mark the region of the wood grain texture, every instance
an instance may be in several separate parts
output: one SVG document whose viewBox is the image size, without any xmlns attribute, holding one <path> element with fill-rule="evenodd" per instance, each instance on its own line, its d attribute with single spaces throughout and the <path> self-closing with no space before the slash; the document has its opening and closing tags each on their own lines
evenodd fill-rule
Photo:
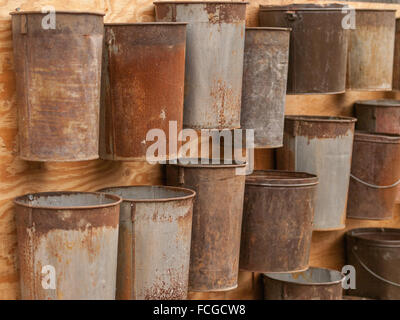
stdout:
<svg viewBox="0 0 400 320">
<path fill-rule="evenodd" d="M 15 79 L 12 52 L 11 26 L 9 12 L 17 8 L 24 10 L 40 10 L 43 6 L 52 5 L 58 10 L 102 11 L 106 13 L 105 22 L 127 22 L 154 21 L 154 8 L 151 0 L 0 0 L 0 299 L 15 299 L 19 297 L 18 266 L 16 251 L 16 231 L 12 198 L 30 192 L 61 190 L 77 190 L 88 191 L 107 186 L 137 184 L 160 184 L 163 178 L 163 171 L 160 166 L 143 163 L 124 163 L 98 160 L 73 163 L 41 163 L 21 161 L 17 157 L 17 120 L 15 98 Z M 352 114 L 352 105 L 355 100 L 397 96 L 392 93 L 364 93 L 350 92 L 342 95 L 332 96 L 317 95 L 309 96 L 287 96 L 286 114 L 305 114 L 348 115 Z M 344 262 L 343 231 L 314 233 L 311 260 L 312 265 L 340 269 Z M 248 272 L 240 272 L 239 287 L 235 290 L 219 293 L 192 293 L 188 296 L 193 299 L 254 299 L 262 297 L 261 283 L 259 275 Z M 248 7 L 247 26 L 258 26 L 258 4 L 288 4 L 294 2 L 285 0 L 251 0 Z M 348 228 L 364 226 L 383 226 L 400 227 L 400 206 L 398 206 L 394 220 L 387 222 L 372 222 L 348 220 Z M 272 168 L 274 160 L 272 150 L 255 150 L 256 169 Z M 356 6 L 379 8 L 391 8 L 400 9 L 400 4 L 361 3 Z M 294 1 L 298 2 L 317 2 L 315 1 Z"/>
</svg>

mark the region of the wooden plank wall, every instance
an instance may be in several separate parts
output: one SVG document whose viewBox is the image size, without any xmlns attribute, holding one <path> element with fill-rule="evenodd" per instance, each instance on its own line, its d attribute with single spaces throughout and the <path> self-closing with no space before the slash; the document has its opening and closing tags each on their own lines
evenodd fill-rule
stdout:
<svg viewBox="0 0 400 320">
<path fill-rule="evenodd" d="M 17 129 L 15 95 L 15 76 L 13 70 L 11 26 L 9 12 L 19 7 L 23 10 L 39 10 L 46 5 L 53 5 L 57 10 L 106 11 L 105 22 L 133 22 L 154 20 L 154 8 L 150 0 L 0 0 L 0 299 L 15 299 L 19 297 L 18 266 L 16 251 L 16 232 L 13 205 L 11 200 L 16 196 L 30 192 L 58 190 L 73 190 L 92 191 L 104 186 L 127 184 L 158 184 L 162 182 L 163 174 L 161 166 L 144 163 L 124 163 L 99 160 L 73 163 L 39 163 L 22 161 L 17 158 Z M 288 114 L 352 115 L 352 103 L 359 99 L 371 99 L 396 96 L 392 93 L 363 93 L 351 92 L 345 94 L 330 96 L 321 95 L 299 96 L 288 96 L 286 110 Z M 343 231 L 314 232 L 311 259 L 311 265 L 340 269 L 344 263 Z M 207 299 L 245 299 L 261 297 L 261 288 L 258 275 L 246 272 L 240 272 L 239 287 L 235 290 L 223 293 L 211 293 L 205 294 L 193 293 L 189 296 L 194 299 L 202 298 Z M 268 1 L 250 0 L 247 19 L 247 26 L 257 26 L 257 9 L 259 4 L 287 4 L 293 1 L 275 0 Z M 397 206 L 395 220 L 387 222 L 375 222 L 347 220 L 348 228 L 367 226 L 383 226 L 400 227 L 400 206 Z M 272 152 L 267 150 L 256 150 L 256 168 L 271 168 L 273 163 Z M 353 5 L 364 7 L 400 9 L 398 4 L 359 3 Z M 294 1 L 296 2 L 316 2 L 314 1 Z"/>
</svg>

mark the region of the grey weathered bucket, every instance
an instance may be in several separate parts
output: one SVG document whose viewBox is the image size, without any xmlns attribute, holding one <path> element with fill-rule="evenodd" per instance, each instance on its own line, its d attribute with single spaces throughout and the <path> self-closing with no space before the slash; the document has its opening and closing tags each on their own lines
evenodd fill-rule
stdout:
<svg viewBox="0 0 400 320">
<path fill-rule="evenodd" d="M 277 274 L 263 273 L 264 288 L 264 299 L 267 300 L 341 300 L 343 296 L 342 284 L 344 277 L 339 271 L 322 268 L 310 267 L 307 271 L 291 273 L 283 273 Z"/>
<path fill-rule="evenodd" d="M 316 174 L 319 179 L 317 191 L 314 221 L 314 230 L 330 230 L 343 229 L 345 226 L 347 199 L 350 175 L 355 119 L 350 117 L 310 116 L 285 116 L 284 147 L 277 150 L 277 169 L 305 172 Z"/>
<path fill-rule="evenodd" d="M 254 129 L 254 146 L 260 148 L 274 148 L 282 146 L 283 138 L 284 115 L 286 96 L 287 74 L 288 70 L 289 50 L 290 29 L 286 28 L 246 28 L 244 59 L 241 123 L 242 129 Z"/>
<path fill-rule="evenodd" d="M 380 9 L 355 9 L 356 13 L 356 24 L 355 29 L 349 30 L 348 62 L 347 71 L 347 89 L 351 90 L 366 91 L 390 91 L 392 87 L 395 34 L 395 16 L 396 10 Z"/>
<path fill-rule="evenodd" d="M 15 199 L 20 275 L 22 299 L 38 299 L 42 300 L 55 299 L 111 300 L 115 299 L 119 214 L 120 197 L 101 193 L 75 192 L 49 192 L 25 195 Z"/>
<path fill-rule="evenodd" d="M 117 299 L 157 300 L 186 299 L 187 295 L 191 237 L 193 201 L 196 193 L 188 189 L 160 186 L 127 186 L 106 188 L 100 191 L 115 194 L 123 198 L 120 211 L 120 226 L 118 256 L 117 287 Z"/>
<path fill-rule="evenodd" d="M 242 89 L 243 59 L 245 28 L 246 2 L 232 1 L 211 2 L 201 1 L 155 1 L 156 21 L 172 22 L 188 22 L 187 28 L 185 90 L 183 126 L 197 129 L 232 129 L 240 127 L 241 96 Z"/>
</svg>

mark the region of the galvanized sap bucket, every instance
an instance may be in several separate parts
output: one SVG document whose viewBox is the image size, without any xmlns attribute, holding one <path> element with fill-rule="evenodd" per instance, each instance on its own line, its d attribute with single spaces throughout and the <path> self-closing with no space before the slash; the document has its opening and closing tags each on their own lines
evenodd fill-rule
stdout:
<svg viewBox="0 0 400 320">
<path fill-rule="evenodd" d="M 117 260 L 119 206 L 122 200 L 117 196 L 99 193 L 79 192 L 50 192 L 46 193 L 28 194 L 15 199 L 17 232 L 21 288 L 21 299 L 47 300 L 51 299 L 66 300 L 111 300 L 115 299 Z"/>
<path fill-rule="evenodd" d="M 255 171 L 246 178 L 243 217 L 240 256 L 240 269 L 255 272 L 289 272 L 306 270 L 308 266 L 312 232 L 312 227 L 316 189 L 318 178 L 314 175 L 305 173 L 284 171 Z"/>
<path fill-rule="evenodd" d="M 392 89 L 394 51 L 395 33 L 395 14 L 396 10 L 380 9 L 356 9 L 356 24 L 355 29 L 350 30 L 348 53 L 347 82 L 347 87 L 349 90 L 368 91 L 383 91 Z"/>
<path fill-rule="evenodd" d="M 79 12 L 56 12 L 55 29 L 50 26 L 47 30 L 41 25 L 48 13 L 36 12 L 12 12 L 12 25 L 14 56 L 14 66 L 16 74 L 19 139 L 19 155 L 22 159 L 32 161 L 76 161 L 98 159 L 99 129 L 99 112 L 101 76 L 101 62 L 103 35 L 103 14 Z"/>
<path fill-rule="evenodd" d="M 264 288 L 264 299 L 267 300 L 342 300 L 343 294 L 342 283 L 345 277 L 338 271 L 329 269 L 321 268 L 311 267 L 306 271 L 302 272 L 274 274 L 267 273 L 263 274 Z"/>
<path fill-rule="evenodd" d="M 229 1 L 216 2 L 194 1 L 155 1 L 156 21 L 169 21 L 188 22 L 187 31 L 187 46 L 185 82 L 184 127 L 199 129 L 231 129 L 240 128 L 241 97 L 242 87 L 244 42 L 246 7 L 247 2 Z"/>
<path fill-rule="evenodd" d="M 292 29 L 290 40 L 289 70 L 287 88 L 287 94 L 304 94 L 341 93 L 345 91 L 346 77 L 346 67 L 348 36 L 347 30 L 342 28 L 342 20 L 344 16 L 342 9 L 346 5 L 338 4 L 292 4 L 285 6 L 260 5 L 259 22 L 261 27 L 287 27 Z"/>
<path fill-rule="evenodd" d="M 371 133 L 356 131 L 354 141 L 352 162 L 347 211 L 347 218 L 368 219 L 373 219 L 380 220 L 393 218 L 394 205 L 400 183 L 400 135 L 375 134 Z"/>
<path fill-rule="evenodd" d="M 399 91 L 400 89 L 400 18 L 396 19 L 396 24 L 395 43 L 394 56 L 393 75 L 393 81 L 392 86 L 393 90 Z"/>
<path fill-rule="evenodd" d="M 316 174 L 319 179 L 317 191 L 314 220 L 314 230 L 332 230 L 343 229 L 345 225 L 348 190 L 350 175 L 355 119 L 350 117 L 308 116 L 285 116 L 284 147 L 277 150 L 277 169 L 306 172 Z"/>
<path fill-rule="evenodd" d="M 287 78 L 289 53 L 290 28 L 246 28 L 244 59 L 243 87 L 242 96 L 241 123 L 242 129 L 254 129 L 254 145 L 258 148 L 274 148 L 282 146 Z"/>
<path fill-rule="evenodd" d="M 391 299 L 396 300 L 400 299 L 400 229 L 380 228 L 362 228 L 350 230 L 346 233 L 347 249 L 347 259 L 346 263 L 355 267 L 356 271 L 356 289 L 350 289 L 348 294 L 378 299 L 382 299 L 387 300 Z"/>
<path fill-rule="evenodd" d="M 132 161 L 133 160 L 146 160 L 146 151 L 153 141 L 147 141 L 147 134 L 152 129 L 158 129 L 164 132 L 166 139 L 165 153 L 158 154 L 158 158 L 171 159 L 176 159 L 181 144 L 177 138 L 177 134 L 182 130 L 186 32 L 186 23 L 132 23 L 130 24 L 105 24 L 105 47 L 103 57 L 103 66 L 100 155 L 104 159 Z M 176 143 L 175 147 L 169 143 Z"/>
<path fill-rule="evenodd" d="M 142 300 L 152 300 L 187 299 L 190 252 L 193 201 L 196 193 L 188 189 L 160 186 L 128 186 L 105 188 L 100 191 L 115 194 L 123 198 L 120 211 L 120 226 L 118 256 L 117 287 L 116 299 L 125 300 L 133 299 Z"/>
<path fill-rule="evenodd" d="M 167 184 L 187 187 L 196 191 L 197 197 L 194 205 L 189 280 L 189 291 L 224 291 L 233 289 L 237 287 L 240 243 L 245 176 L 236 174 L 236 168 L 244 168 L 245 164 L 202 164 L 200 159 L 197 164 L 193 164 L 192 158 L 188 164 L 179 163 L 167 165 Z"/>
</svg>

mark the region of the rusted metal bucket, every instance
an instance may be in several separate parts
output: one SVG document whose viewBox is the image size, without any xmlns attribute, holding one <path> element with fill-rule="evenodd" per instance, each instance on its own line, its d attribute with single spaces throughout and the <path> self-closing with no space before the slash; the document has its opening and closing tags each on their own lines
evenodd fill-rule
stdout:
<svg viewBox="0 0 400 320">
<path fill-rule="evenodd" d="M 290 29 L 286 28 L 246 28 L 244 59 L 243 88 L 242 95 L 241 123 L 242 129 L 254 129 L 254 146 L 260 148 L 274 148 L 282 146 L 283 138 L 284 115 L 287 79 L 289 52 Z"/>
<path fill-rule="evenodd" d="M 99 193 L 79 192 L 50 192 L 24 195 L 15 199 L 17 232 L 21 288 L 21 299 L 47 300 L 52 299 L 67 300 L 74 299 L 91 300 L 104 299 L 111 300 L 115 299 L 115 290 L 116 282 L 119 208 L 121 200 L 118 196 Z"/>
<path fill-rule="evenodd" d="M 346 233 L 347 249 L 347 264 L 355 266 L 356 272 L 356 289 L 349 289 L 348 294 L 366 297 L 375 299 L 394 300 L 400 299 L 400 229 L 380 228 L 361 228 L 351 230 Z"/>
<path fill-rule="evenodd" d="M 247 176 L 246 181 L 244 202 L 240 258 L 240 269 L 255 272 L 286 272 L 303 271 L 308 268 L 312 231 L 312 226 L 316 188 L 319 179 L 314 175 L 305 173 L 282 171 L 254 171 L 251 175 Z"/>
<path fill-rule="evenodd" d="M 400 89 L 400 18 L 399 18 L 397 19 L 396 20 L 396 24 L 395 43 L 394 56 L 393 77 L 393 81 L 392 86 L 393 90 L 395 90 L 399 91 Z"/>
<path fill-rule="evenodd" d="M 354 141 L 350 184 L 347 211 L 347 218 L 384 220 L 385 219 L 392 219 L 398 188 L 400 184 L 400 135 L 375 134 L 364 132 L 356 131 Z"/>
<path fill-rule="evenodd" d="M 319 179 L 317 191 L 314 220 L 314 230 L 332 230 L 343 229 L 345 226 L 347 199 L 350 175 L 355 119 L 350 117 L 310 116 L 285 116 L 284 147 L 277 150 L 277 169 L 305 172 L 316 174 Z"/>
<path fill-rule="evenodd" d="M 343 294 L 342 284 L 344 277 L 339 271 L 322 268 L 310 267 L 307 271 L 292 273 L 271 274 L 267 273 L 263 274 L 264 288 L 264 299 L 267 300 L 342 300 Z"/>
<path fill-rule="evenodd" d="M 19 155 L 22 159 L 32 161 L 76 161 L 96 159 L 98 155 L 99 133 L 98 135 L 102 44 L 103 38 L 103 14 L 78 12 L 56 12 L 55 23 L 55 29 L 46 29 L 41 25 L 47 14 L 40 12 L 12 12 L 12 26 L 14 53 L 14 66 L 16 74 L 19 138 Z"/>
<path fill-rule="evenodd" d="M 165 154 L 159 154 L 158 158 L 176 159 L 180 144 L 175 148 L 170 147 L 169 141 L 178 142 L 177 135 L 182 129 L 184 88 L 186 29 L 186 23 L 133 23 L 129 24 L 105 24 L 105 46 L 103 58 L 103 66 L 100 156 L 104 159 L 134 161 L 146 160 L 146 152 L 148 147 L 155 142 L 146 140 L 147 133 L 152 129 L 160 129 L 165 133 L 167 142 Z M 174 121 L 176 133 L 170 131 L 170 122 Z"/>
<path fill-rule="evenodd" d="M 356 9 L 356 24 L 355 29 L 350 30 L 349 41 L 347 75 L 347 87 L 349 90 L 368 91 L 383 91 L 392 89 L 394 51 L 395 33 L 395 14 L 396 10 L 380 9 Z"/>
<path fill-rule="evenodd" d="M 216 2 L 194 1 L 155 1 L 156 21 L 169 21 L 188 22 L 187 31 L 187 46 L 185 84 L 184 120 L 184 126 L 196 129 L 234 129 L 240 127 L 241 98 L 242 86 L 246 6 L 247 2 L 229 1 Z"/>
<path fill-rule="evenodd" d="M 201 164 L 199 159 L 198 164 L 186 164 L 180 163 L 167 165 L 167 184 L 187 187 L 196 191 L 197 197 L 194 205 L 192 233 L 191 254 L 189 277 L 189 291 L 224 291 L 233 289 L 237 287 L 240 243 L 245 176 L 236 174 L 236 168 L 244 168 L 245 164 Z"/>
<path fill-rule="evenodd" d="M 344 16 L 342 12 L 343 4 L 293 4 L 285 6 L 260 5 L 259 22 L 261 27 L 286 27 L 291 28 L 289 68 L 287 90 L 287 94 L 304 94 L 341 93 L 345 91 L 346 79 L 346 67 L 348 36 L 348 31 L 342 28 L 342 20 Z"/>
<path fill-rule="evenodd" d="M 123 198 L 120 211 L 120 222 L 117 281 L 117 299 L 124 300 L 134 299 L 141 300 L 162 300 L 187 299 L 190 252 L 193 201 L 196 193 L 188 189 L 160 186 L 128 186 L 105 188 L 100 191 L 115 194 Z"/>
</svg>

